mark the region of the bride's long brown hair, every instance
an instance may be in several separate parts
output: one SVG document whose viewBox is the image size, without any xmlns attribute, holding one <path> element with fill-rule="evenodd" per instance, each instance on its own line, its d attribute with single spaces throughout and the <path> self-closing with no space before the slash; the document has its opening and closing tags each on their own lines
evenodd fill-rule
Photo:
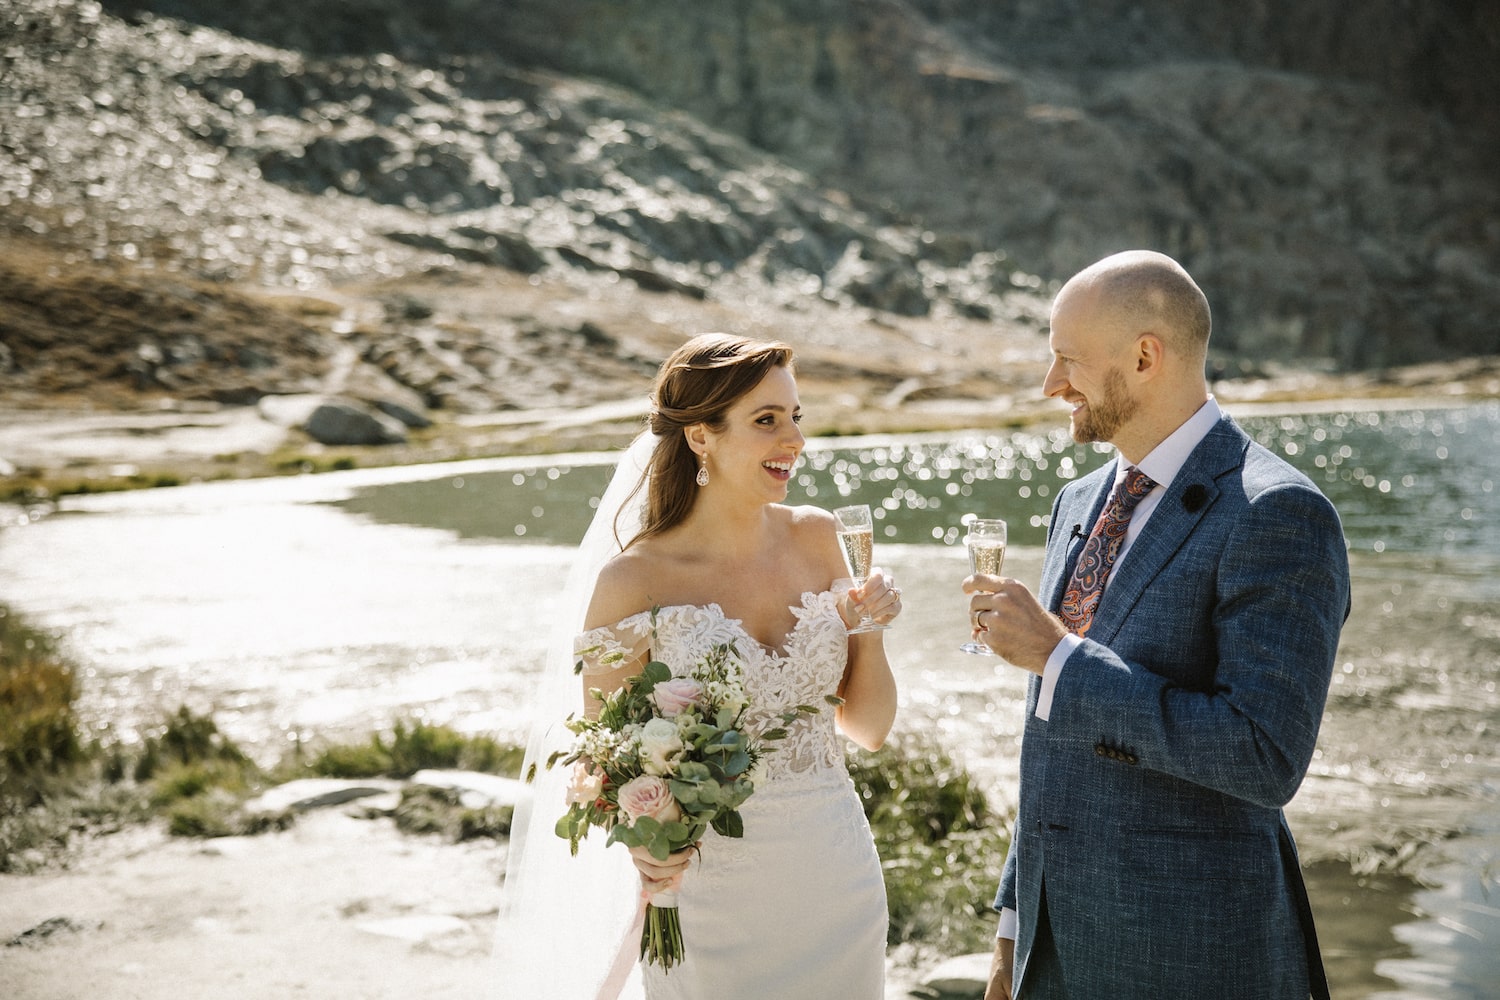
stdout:
<svg viewBox="0 0 1500 1000">
<path fill-rule="evenodd" d="M 697 497 L 698 462 L 682 431 L 700 423 L 717 432 L 724 429 L 727 410 L 759 384 L 774 367 L 793 369 L 793 351 L 788 345 L 720 333 L 706 333 L 687 341 L 662 363 L 652 390 L 649 429 L 660 438 L 653 452 L 641 485 L 650 482 L 641 529 L 631 543 L 663 532 L 681 523 L 688 515 Z"/>
</svg>

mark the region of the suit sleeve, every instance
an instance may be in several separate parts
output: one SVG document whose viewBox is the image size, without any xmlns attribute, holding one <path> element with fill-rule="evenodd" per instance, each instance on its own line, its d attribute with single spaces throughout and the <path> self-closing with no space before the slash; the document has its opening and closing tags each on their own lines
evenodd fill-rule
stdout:
<svg viewBox="0 0 1500 1000">
<path fill-rule="evenodd" d="M 1016 838 L 1013 833 L 1009 844 L 996 897 L 992 905 L 996 911 L 1004 909 L 1017 910 L 1016 876 L 1017 872 L 1016 846 Z"/>
<path fill-rule="evenodd" d="M 1123 654 L 1088 638 L 1075 650 L 1059 680 L 1049 723 L 1092 743 L 1101 737 L 1129 749 L 1140 765 L 1264 806 L 1279 808 L 1293 797 L 1311 760 L 1331 678 L 1340 629 L 1349 609 L 1348 564 L 1343 535 L 1334 507 L 1310 484 L 1291 482 L 1265 489 L 1215 526 L 1218 547 L 1211 563 L 1189 572 L 1167 572 L 1152 587 L 1152 603 L 1131 613 L 1131 641 L 1113 643 Z M 1174 664 L 1192 683 L 1171 680 L 1172 671 L 1150 670 L 1153 659 L 1185 655 L 1197 661 Z"/>
</svg>

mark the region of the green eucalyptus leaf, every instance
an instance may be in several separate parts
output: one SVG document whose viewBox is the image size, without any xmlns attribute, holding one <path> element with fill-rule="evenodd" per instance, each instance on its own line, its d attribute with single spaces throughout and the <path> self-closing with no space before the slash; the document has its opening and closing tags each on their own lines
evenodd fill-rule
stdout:
<svg viewBox="0 0 1500 1000">
<path fill-rule="evenodd" d="M 737 810 L 725 810 L 713 821 L 713 828 L 722 836 L 733 838 L 742 838 L 744 830 L 742 818 Z"/>
</svg>

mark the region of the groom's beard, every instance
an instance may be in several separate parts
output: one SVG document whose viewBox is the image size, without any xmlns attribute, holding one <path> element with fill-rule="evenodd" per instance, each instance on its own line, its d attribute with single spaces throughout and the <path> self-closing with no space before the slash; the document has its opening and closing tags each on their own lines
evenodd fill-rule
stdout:
<svg viewBox="0 0 1500 1000">
<path fill-rule="evenodd" d="M 1105 377 L 1099 394 L 1095 397 L 1086 397 L 1086 410 L 1075 426 L 1073 435 L 1075 440 L 1081 443 L 1110 441 L 1124 424 L 1135 416 L 1141 406 L 1139 400 L 1130 394 L 1123 377 L 1118 369 L 1111 369 Z"/>
</svg>

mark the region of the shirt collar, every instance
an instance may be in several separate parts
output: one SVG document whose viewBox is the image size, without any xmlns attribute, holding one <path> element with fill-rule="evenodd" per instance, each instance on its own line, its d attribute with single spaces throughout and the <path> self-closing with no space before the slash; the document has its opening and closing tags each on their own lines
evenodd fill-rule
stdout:
<svg viewBox="0 0 1500 1000">
<path fill-rule="evenodd" d="M 1165 488 L 1171 484 L 1194 450 L 1222 418 L 1223 414 L 1215 398 L 1210 395 L 1204 404 L 1176 430 L 1160 443 L 1137 465 L 1158 487 Z M 1115 478 L 1117 483 L 1124 478 L 1128 467 L 1122 456 L 1118 456 L 1119 460 Z"/>
</svg>

